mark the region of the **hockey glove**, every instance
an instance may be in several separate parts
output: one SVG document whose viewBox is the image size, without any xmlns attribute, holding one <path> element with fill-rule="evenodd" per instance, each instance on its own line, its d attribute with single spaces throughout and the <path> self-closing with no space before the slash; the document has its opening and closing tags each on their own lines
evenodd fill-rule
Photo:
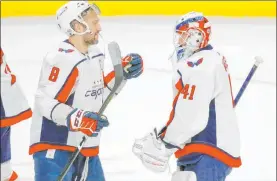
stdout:
<svg viewBox="0 0 277 181">
<path fill-rule="evenodd" d="M 128 79 L 135 78 L 142 74 L 143 70 L 143 61 L 140 55 L 135 53 L 130 53 L 122 59 L 122 64 L 124 68 L 124 75 L 125 79 Z"/>
<path fill-rule="evenodd" d="M 106 127 L 110 124 L 109 123 L 106 117 L 102 115 L 101 116 L 96 113 L 82 110 L 75 108 L 67 117 L 67 127 L 68 127 L 70 131 L 80 131 L 87 135 L 88 136 L 97 136 L 99 131 L 104 127 Z"/>
<path fill-rule="evenodd" d="M 154 131 L 148 134 L 144 137 L 140 139 L 135 140 L 132 151 L 142 162 L 143 165 L 150 170 L 154 172 L 163 172 L 167 169 L 168 165 L 169 159 L 171 156 L 177 149 L 167 149 L 165 145 L 160 138 L 157 137 L 157 134 L 155 130 Z"/>
</svg>

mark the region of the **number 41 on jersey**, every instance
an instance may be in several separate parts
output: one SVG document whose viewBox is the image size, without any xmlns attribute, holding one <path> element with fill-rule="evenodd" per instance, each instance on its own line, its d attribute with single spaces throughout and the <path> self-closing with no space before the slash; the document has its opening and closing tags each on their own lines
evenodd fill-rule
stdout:
<svg viewBox="0 0 277 181">
<path fill-rule="evenodd" d="M 183 94 L 183 99 L 193 100 L 194 96 L 194 94 L 196 86 L 194 85 L 186 84 L 182 90 L 181 89 L 181 94 Z"/>
</svg>

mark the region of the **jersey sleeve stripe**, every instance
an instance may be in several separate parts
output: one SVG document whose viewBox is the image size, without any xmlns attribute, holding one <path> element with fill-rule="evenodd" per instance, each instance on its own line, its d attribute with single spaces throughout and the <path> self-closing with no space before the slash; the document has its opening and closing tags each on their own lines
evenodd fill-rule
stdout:
<svg viewBox="0 0 277 181">
<path fill-rule="evenodd" d="M 180 94 L 183 87 L 182 79 L 180 78 L 178 82 L 176 83 L 175 87 L 179 90 L 173 101 L 172 106 L 173 108 L 170 114 L 169 119 L 166 125 L 167 126 L 169 126 L 173 120 L 174 118 L 176 105 Z M 164 137 L 166 133 L 166 129 L 162 134 L 162 137 Z"/>
<path fill-rule="evenodd" d="M 10 67 L 6 64 L 5 72 L 6 74 L 10 74 L 11 78 L 11 85 L 13 85 L 16 81 L 16 76 L 13 74 L 12 73 Z"/>
<path fill-rule="evenodd" d="M 107 86 L 111 81 L 111 80 L 115 78 L 115 72 L 113 71 L 111 71 L 108 75 L 104 77 L 104 83 L 106 88 Z"/>
<path fill-rule="evenodd" d="M 8 117 L 0 120 L 0 127 L 5 127 L 13 125 L 19 122 L 27 119 L 31 117 L 32 115 L 32 110 L 30 109 L 27 110 L 22 112 L 17 115 L 12 117 Z"/>
<path fill-rule="evenodd" d="M 75 67 L 67 78 L 67 79 L 59 92 L 56 96 L 55 99 L 57 99 L 59 102 L 64 103 L 65 103 L 71 92 L 77 79 L 79 72 L 78 73 L 78 69 L 79 68 Z"/>
<path fill-rule="evenodd" d="M 169 125 L 172 121 L 174 117 L 175 113 L 175 108 L 180 94 L 183 87 L 182 79 L 180 78 L 176 85 L 174 86 L 179 90 L 173 101 L 172 106 L 173 108 L 170 114 L 169 121 L 167 122 L 167 126 L 169 126 Z"/>
<path fill-rule="evenodd" d="M 173 108 L 170 114 L 169 121 L 167 122 L 167 126 L 169 126 L 172 121 L 174 117 L 175 113 L 176 104 L 180 94 L 180 92 L 178 92 L 173 102 L 172 108 L 173 106 Z"/>
<path fill-rule="evenodd" d="M 185 146 L 182 150 L 177 150 L 179 151 L 175 152 L 175 156 L 176 158 L 180 158 L 186 155 L 188 155 L 194 153 L 202 153 L 208 155 L 217 159 L 229 166 L 232 167 L 238 167 L 242 165 L 240 157 L 236 157 L 238 158 L 232 156 L 220 149 L 207 144 L 199 143 L 193 143 Z"/>
<path fill-rule="evenodd" d="M 177 72 L 180 76 L 180 78 L 176 85 L 175 86 L 177 90 L 181 91 L 181 90 L 184 86 L 182 79 L 182 75 L 180 71 L 178 69 Z"/>
<path fill-rule="evenodd" d="M 18 176 L 16 172 L 14 170 L 10 178 L 9 177 L 9 181 L 16 181 L 18 178 Z"/>
<path fill-rule="evenodd" d="M 228 76 L 230 87 L 231 94 L 233 107 L 235 107 L 235 104 L 233 96 L 232 86 L 231 79 L 230 75 L 228 75 Z"/>
<path fill-rule="evenodd" d="M 4 54 L 2 50 L 2 48 L 0 48 L 0 54 L 1 58 L 0 56 L 1 60 L 1 66 L 3 62 L 3 58 Z"/>
<path fill-rule="evenodd" d="M 11 74 L 11 85 L 13 85 L 16 81 L 16 76 L 13 74 Z"/>
</svg>

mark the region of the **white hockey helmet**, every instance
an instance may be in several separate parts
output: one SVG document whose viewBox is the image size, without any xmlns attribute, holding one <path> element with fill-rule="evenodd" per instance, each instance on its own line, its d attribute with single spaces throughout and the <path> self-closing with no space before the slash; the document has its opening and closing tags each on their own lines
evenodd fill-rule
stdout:
<svg viewBox="0 0 277 181">
<path fill-rule="evenodd" d="M 82 16 L 82 14 L 91 8 L 97 15 L 100 15 L 100 10 L 96 4 L 89 4 L 88 1 L 70 1 L 64 5 L 57 10 L 56 15 L 57 24 L 61 31 L 65 33 L 66 35 L 71 36 L 75 34 L 76 35 L 82 35 L 86 33 L 91 33 L 91 31 L 88 26 L 86 22 L 84 20 Z M 76 20 L 83 24 L 86 28 L 86 31 L 81 33 L 79 33 L 73 30 L 72 26 L 71 28 L 71 22 L 74 20 Z"/>
</svg>

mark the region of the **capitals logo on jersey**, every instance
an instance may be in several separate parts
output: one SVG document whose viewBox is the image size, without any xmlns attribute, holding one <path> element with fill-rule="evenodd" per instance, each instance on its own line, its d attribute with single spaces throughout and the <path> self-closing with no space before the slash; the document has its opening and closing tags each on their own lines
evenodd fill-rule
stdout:
<svg viewBox="0 0 277 181">
<path fill-rule="evenodd" d="M 70 53 L 74 51 L 73 49 L 67 49 L 59 48 L 58 51 L 61 52 Z"/>
<path fill-rule="evenodd" d="M 200 65 L 203 61 L 203 58 L 200 59 L 195 62 L 192 62 L 188 61 L 187 64 L 189 67 L 192 67 Z"/>
</svg>

